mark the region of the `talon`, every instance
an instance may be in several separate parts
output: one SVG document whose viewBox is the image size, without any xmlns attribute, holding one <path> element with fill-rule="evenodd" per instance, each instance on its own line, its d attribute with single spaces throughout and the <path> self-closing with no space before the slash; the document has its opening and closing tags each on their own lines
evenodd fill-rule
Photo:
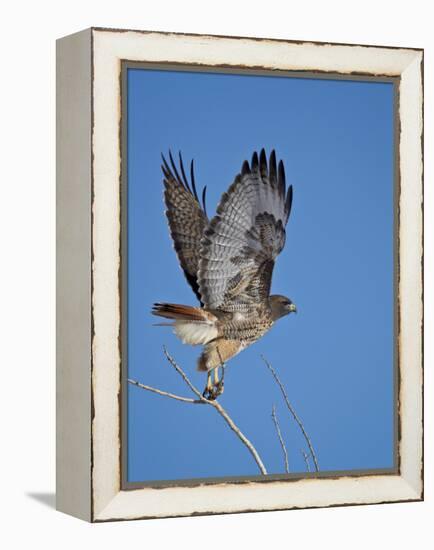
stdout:
<svg viewBox="0 0 434 550">
<path fill-rule="evenodd" d="M 223 380 L 219 380 L 221 381 L 215 386 L 215 392 L 216 396 L 223 394 L 224 390 L 224 385 Z"/>
<path fill-rule="evenodd" d="M 207 385 L 204 390 L 202 394 L 202 396 L 206 399 L 211 401 L 216 399 L 217 395 L 218 395 L 216 392 L 216 388 L 213 386 L 210 387 Z"/>
<path fill-rule="evenodd" d="M 210 388 L 206 387 L 205 388 L 202 394 L 203 397 L 208 400 L 212 400 L 212 392 Z"/>
<path fill-rule="evenodd" d="M 216 395 L 214 391 L 207 388 L 205 388 L 204 393 L 203 391 L 202 396 L 206 399 L 210 401 L 212 401 L 216 399 Z"/>
</svg>

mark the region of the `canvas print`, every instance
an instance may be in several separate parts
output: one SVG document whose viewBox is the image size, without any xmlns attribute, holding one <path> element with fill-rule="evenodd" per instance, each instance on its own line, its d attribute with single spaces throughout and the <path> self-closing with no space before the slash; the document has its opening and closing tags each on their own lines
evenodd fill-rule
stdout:
<svg viewBox="0 0 434 550">
<path fill-rule="evenodd" d="M 122 363 L 124 406 L 122 437 L 124 487 L 240 480 L 397 472 L 396 228 L 396 84 L 392 80 L 313 75 L 213 71 L 126 63 L 123 67 L 122 144 L 122 296 Z"/>
</svg>

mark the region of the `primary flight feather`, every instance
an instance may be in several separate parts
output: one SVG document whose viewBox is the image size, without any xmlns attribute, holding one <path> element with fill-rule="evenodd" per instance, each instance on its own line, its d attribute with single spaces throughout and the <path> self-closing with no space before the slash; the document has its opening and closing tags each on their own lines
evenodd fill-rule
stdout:
<svg viewBox="0 0 434 550">
<path fill-rule="evenodd" d="M 175 250 L 187 280 L 200 303 L 200 307 L 163 303 L 154 304 L 152 314 L 170 319 L 176 335 L 186 344 L 205 346 L 198 362 L 198 368 L 209 373 L 204 395 L 212 400 L 224 390 L 218 378 L 218 367 L 264 335 L 276 320 L 297 310 L 290 299 L 280 295 L 270 295 L 272 276 L 275 261 L 285 244 L 285 228 L 291 211 L 293 191 L 291 186 L 286 190 L 284 166 L 281 160 L 277 165 L 275 152 L 271 151 L 268 161 L 263 148 L 259 156 L 255 151 L 250 164 L 245 161 L 230 187 L 222 196 L 215 216 L 209 221 L 206 211 L 206 186 L 199 199 L 195 182 L 193 160 L 190 166 L 190 183 L 187 177 L 181 155 L 179 155 L 179 171 L 170 153 L 168 163 L 163 156 L 162 170 L 164 178 L 166 214 Z M 210 373 L 214 370 L 215 377 L 212 384 Z"/>
</svg>

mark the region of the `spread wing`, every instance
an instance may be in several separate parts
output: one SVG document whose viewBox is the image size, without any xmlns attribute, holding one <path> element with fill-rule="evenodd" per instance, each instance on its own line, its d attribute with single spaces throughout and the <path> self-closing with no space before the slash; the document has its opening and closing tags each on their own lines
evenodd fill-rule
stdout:
<svg viewBox="0 0 434 550">
<path fill-rule="evenodd" d="M 261 307 L 268 307 L 268 299 L 275 259 L 282 250 L 285 243 L 285 227 L 290 213 L 292 201 L 292 186 L 286 191 L 284 167 L 282 161 L 276 167 L 276 157 L 273 150 L 268 163 L 263 149 L 258 160 L 257 152 L 253 154 L 251 165 L 246 161 L 227 192 L 223 194 L 215 216 L 205 231 L 201 244 L 201 257 L 198 278 L 200 295 L 206 308 L 251 315 Z"/>
<path fill-rule="evenodd" d="M 202 195 L 202 205 L 199 200 L 195 183 L 193 160 L 190 166 L 190 184 L 186 175 L 181 154 L 179 154 L 179 166 L 181 174 L 179 174 L 171 153 L 169 152 L 170 167 L 162 155 L 162 169 L 164 176 L 166 214 L 173 243 L 179 261 L 188 282 L 202 305 L 197 278 L 199 263 L 199 253 L 201 240 L 208 222 L 206 211 L 206 187 L 204 187 Z"/>
</svg>

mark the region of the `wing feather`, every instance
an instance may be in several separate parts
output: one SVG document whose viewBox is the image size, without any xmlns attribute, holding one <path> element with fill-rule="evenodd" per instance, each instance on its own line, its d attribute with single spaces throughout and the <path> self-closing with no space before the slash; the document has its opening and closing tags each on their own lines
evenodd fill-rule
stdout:
<svg viewBox="0 0 434 550">
<path fill-rule="evenodd" d="M 251 315 L 259 307 L 268 307 L 268 298 L 270 291 L 272 275 L 275 260 L 285 245 L 285 228 L 290 212 L 292 201 L 292 185 L 286 192 L 285 174 L 282 161 L 277 166 L 275 151 L 271 153 L 268 162 L 263 149 L 259 156 L 254 152 L 250 166 L 246 160 L 243 164 L 242 168 L 227 192 L 223 193 L 216 215 L 211 221 L 205 231 L 201 243 L 198 277 L 199 291 L 205 306 L 209 309 L 219 309 L 230 312 L 237 311 Z"/>
<path fill-rule="evenodd" d="M 205 195 L 206 186 L 202 195 L 202 205 L 200 204 L 195 181 L 193 159 L 190 166 L 190 182 L 188 181 L 181 154 L 179 152 L 179 172 L 172 156 L 169 151 L 170 166 L 162 154 L 162 169 L 164 177 L 164 196 L 166 207 L 166 214 L 173 243 L 179 262 L 188 282 L 199 301 L 203 304 L 201 297 L 197 278 L 198 274 L 200 254 L 200 245 L 208 219 L 206 214 Z"/>
</svg>

